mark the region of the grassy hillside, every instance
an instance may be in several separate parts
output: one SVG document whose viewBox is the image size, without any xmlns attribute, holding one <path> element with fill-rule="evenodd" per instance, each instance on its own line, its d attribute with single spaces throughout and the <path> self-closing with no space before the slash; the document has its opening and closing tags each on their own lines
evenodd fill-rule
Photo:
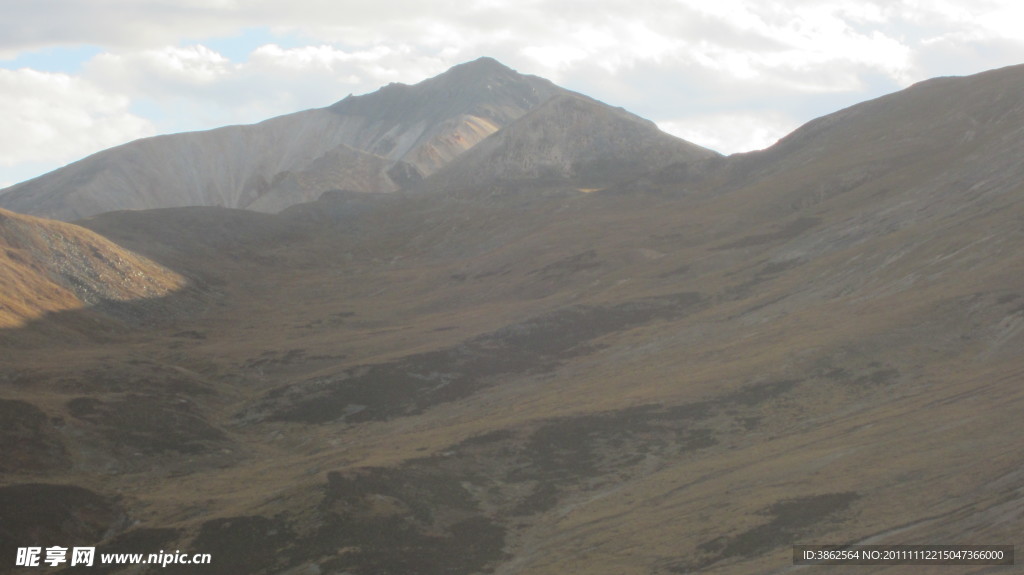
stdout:
<svg viewBox="0 0 1024 575">
<path fill-rule="evenodd" d="M 28 544 L 27 532 L 143 553 L 173 548 L 214 555 L 208 573 L 773 573 L 791 571 L 793 543 L 1022 544 L 1022 482 L 1024 298 L 1024 193 L 1018 175 L 1023 119 L 1011 95 L 1022 71 L 1009 69 L 969 78 L 936 81 L 820 119 L 763 153 L 670 167 L 613 189 L 582 194 L 569 181 L 382 196 L 337 193 L 275 215 L 209 208 L 116 213 L 81 222 L 121 245 L 204 283 L 203 306 L 189 305 L 167 322 L 95 341 L 34 343 L 2 358 L 2 407 L 17 417 L 0 429 L 2 445 L 34 445 L 4 470 L 0 498 L 39 488 L 84 522 L 64 524 L 46 507 L 24 507 L 0 536 L 0 550 Z M 985 567 L 871 567 L 889 573 L 987 572 Z M 828 567 L 831 573 L 861 573 L 866 567 Z M 139 304 L 127 300 L 118 313 L 134 314 Z M 5 331 L 12 341 L 29 327 Z"/>
</svg>

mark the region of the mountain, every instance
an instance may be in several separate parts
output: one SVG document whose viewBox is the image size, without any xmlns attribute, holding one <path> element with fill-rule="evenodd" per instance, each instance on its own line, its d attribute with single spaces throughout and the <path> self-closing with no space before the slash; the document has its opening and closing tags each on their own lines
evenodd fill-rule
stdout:
<svg viewBox="0 0 1024 575">
<path fill-rule="evenodd" d="M 88 230 L 74 225 L 22 215 L 0 209 L 0 294 L 0 328 L 13 328 L 50 313 L 113 302 L 163 297 L 184 287 L 185 278 L 147 259 L 132 253 Z"/>
<path fill-rule="evenodd" d="M 212 555 L 209 574 L 602 573 L 779 573 L 793 570 L 793 544 L 1024 544 L 1023 361 L 1024 331 L 1024 186 L 1018 159 L 1024 151 L 1023 66 L 966 77 L 934 79 L 813 121 L 765 151 L 728 157 L 689 155 L 672 140 L 658 142 L 621 169 L 639 176 L 623 182 L 585 161 L 605 152 L 583 138 L 577 150 L 563 142 L 600 128 L 606 136 L 642 131 L 643 123 L 583 99 L 552 98 L 425 179 L 452 178 L 438 188 L 377 195 L 338 190 L 274 214 L 206 206 L 103 213 L 80 225 L 203 285 L 199 302 L 154 322 L 138 321 L 96 340 L 25 339 L 27 327 L 1 331 L 0 384 L 0 555 L 59 540 L 108 552 L 149 553 L 173 548 Z M 891 566 L 892 572 L 949 573 L 951 565 Z M 56 319 L 77 324 L 103 310 L 60 311 Z M 120 309 L 144 320 L 152 310 L 132 299 Z M 558 122 L 580 105 L 583 130 Z M 188 573 L 190 565 L 169 565 L 150 572 Z M 860 573 L 864 566 L 832 565 L 829 572 Z M 510 152 L 528 141 L 542 152 Z"/>
<path fill-rule="evenodd" d="M 661 132 L 652 122 L 577 94 L 566 93 L 551 98 L 510 125 L 487 138 L 431 176 L 425 186 L 432 189 L 467 189 L 495 183 L 531 181 L 570 182 L 585 188 L 600 188 L 627 181 L 674 163 L 689 162 L 719 156 L 716 153 Z"/>
<path fill-rule="evenodd" d="M 940 78 L 922 82 L 898 93 L 872 100 L 812 121 L 767 150 L 744 155 L 723 173 L 732 178 L 728 186 L 787 186 L 794 202 L 820 201 L 865 185 L 896 188 L 935 186 L 945 191 L 922 199 L 937 205 L 963 196 L 962 183 L 986 181 L 984 187 L 1012 186 L 1022 171 L 1015 159 L 1021 145 L 1015 128 L 1024 114 L 1024 108 L 1015 93 L 1024 87 L 1019 67 L 1012 67 L 965 78 Z"/>
<path fill-rule="evenodd" d="M 107 211 L 195 205 L 221 206 L 272 211 L 314 199 L 326 190 L 391 191 L 418 181 L 494 132 L 563 90 L 541 78 L 521 75 L 487 57 L 455 67 L 441 75 L 412 86 L 393 83 L 371 94 L 349 97 L 329 107 L 282 116 L 258 124 L 148 138 L 112 148 L 0 192 L 0 206 L 23 213 L 65 220 L 72 220 Z"/>
</svg>

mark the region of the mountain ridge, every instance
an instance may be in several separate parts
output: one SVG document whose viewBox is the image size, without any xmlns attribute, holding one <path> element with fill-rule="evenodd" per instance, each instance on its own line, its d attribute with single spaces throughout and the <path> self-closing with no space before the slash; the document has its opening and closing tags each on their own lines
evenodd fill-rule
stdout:
<svg viewBox="0 0 1024 575">
<path fill-rule="evenodd" d="M 424 186 L 433 190 L 464 189 L 496 183 L 522 181 L 561 181 L 572 182 L 584 188 L 601 188 L 625 182 L 673 163 L 692 162 L 718 156 L 717 153 L 661 132 L 653 122 L 578 94 L 561 94 L 552 97 L 510 125 L 490 136 L 427 179 Z"/>
<path fill-rule="evenodd" d="M 0 196 L 0 205 L 19 212 L 68 221 L 111 210 L 205 205 L 272 210 L 312 199 L 330 189 L 387 192 L 424 176 L 554 94 L 565 91 L 538 77 L 521 75 L 489 58 L 454 67 L 447 73 L 412 86 L 393 84 L 367 95 L 349 97 L 329 107 L 288 114 L 255 124 L 145 138 L 102 151 L 52 172 L 7 188 Z M 352 159 L 346 170 L 325 171 L 313 165 L 332 156 Z M 460 92 L 458 82 L 476 89 Z"/>
</svg>

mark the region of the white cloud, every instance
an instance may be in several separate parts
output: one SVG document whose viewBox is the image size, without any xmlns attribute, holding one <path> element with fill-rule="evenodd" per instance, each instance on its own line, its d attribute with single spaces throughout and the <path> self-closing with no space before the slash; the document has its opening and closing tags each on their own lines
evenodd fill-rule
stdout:
<svg viewBox="0 0 1024 575">
<path fill-rule="evenodd" d="M 213 128 L 228 124 L 257 122 L 273 116 L 308 108 L 326 106 L 352 93 L 370 92 L 392 81 L 418 81 L 443 71 L 448 65 L 436 57 L 416 53 L 412 48 L 403 45 L 369 47 L 365 49 L 347 50 L 324 44 L 285 48 L 273 43 L 254 47 L 244 62 L 234 62 L 206 46 L 198 44 L 181 47 L 168 47 L 139 51 L 104 52 L 83 65 L 82 77 L 97 85 L 102 85 L 130 97 L 136 104 L 151 111 L 162 132 Z"/>
<path fill-rule="evenodd" d="M 778 113 L 739 112 L 708 115 L 658 122 L 659 126 L 663 131 L 724 154 L 729 154 L 763 149 L 769 147 L 798 127 L 802 122 Z"/>
<path fill-rule="evenodd" d="M 346 84 L 363 86 L 367 91 L 376 89 L 380 84 L 410 78 L 425 78 L 444 70 L 444 64 L 436 59 L 418 54 L 407 45 L 373 46 L 366 49 L 345 50 L 326 45 L 314 45 L 285 49 L 273 43 L 258 47 L 251 53 L 247 62 L 239 68 L 245 74 L 255 74 L 324 75 Z"/>
<path fill-rule="evenodd" d="M 796 91 L 819 92 L 858 90 L 861 86 L 858 75 L 869 68 L 906 84 L 910 48 L 880 29 L 862 30 L 865 22 L 876 22 L 883 17 L 881 11 L 864 9 L 852 14 L 845 10 L 846 3 L 760 3 L 745 1 L 726 1 L 722 3 L 693 3 L 692 8 L 710 23 L 708 30 L 723 29 L 731 33 L 716 35 L 709 33 L 698 35 L 683 51 L 693 62 L 729 77 L 771 85 L 784 86 Z"/>
<path fill-rule="evenodd" d="M 161 93 L 169 87 L 196 86 L 208 85 L 229 75 L 234 65 L 220 54 L 200 45 L 183 47 L 168 47 L 132 52 L 115 53 L 107 52 L 94 57 L 86 66 L 85 74 L 97 82 L 132 94 Z"/>
<path fill-rule="evenodd" d="M 44 161 L 62 163 L 74 160 L 103 148 L 153 134 L 155 129 L 149 122 L 130 113 L 128 98 L 99 88 L 83 79 L 61 74 L 48 74 L 27 69 L 13 70 L 0 69 L 0 109 L 5 110 L 0 116 L 0 166 L 15 166 L 19 164 Z"/>
<path fill-rule="evenodd" d="M 1024 42 L 1021 33 L 1021 24 L 1024 20 L 1024 5 L 1016 1 L 1010 2 L 1000 2 L 985 12 L 977 15 L 975 22 L 984 30 L 1004 39 L 1009 39 L 1019 43 Z"/>
</svg>

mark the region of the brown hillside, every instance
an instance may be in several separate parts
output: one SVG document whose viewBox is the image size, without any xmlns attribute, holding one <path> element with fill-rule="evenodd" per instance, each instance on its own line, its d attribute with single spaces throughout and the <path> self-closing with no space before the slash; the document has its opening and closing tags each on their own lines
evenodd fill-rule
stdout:
<svg viewBox="0 0 1024 575">
<path fill-rule="evenodd" d="M 0 302 L 0 327 L 12 328 L 48 313 L 80 308 L 112 301 L 122 301 L 165 296 L 185 285 L 184 277 L 126 250 L 84 228 L 60 222 L 50 221 L 0 210 L 0 292 L 3 298 Z"/>
<path fill-rule="evenodd" d="M 578 193 L 575 180 L 520 179 L 497 194 L 472 186 L 437 194 L 333 192 L 275 215 L 208 207 L 110 213 L 81 222 L 119 244 L 207 282 L 214 294 L 206 307 L 99 341 L 39 341 L 0 356 L 0 404 L 13 422 L 0 427 L 0 445 L 13 447 L 17 462 L 0 469 L 9 500 L 26 491 L 54 493 L 0 517 L 24 528 L 0 533 L 0 550 L 44 543 L 42 534 L 66 533 L 103 550 L 143 553 L 175 548 L 213 555 L 209 574 L 464 574 L 781 573 L 793 570 L 793 544 L 1005 544 L 1024 548 L 1024 386 L 1024 230 L 1024 193 L 1019 172 L 1024 121 L 1014 93 L 1024 69 L 1011 68 L 971 77 L 928 82 L 811 123 L 765 153 L 676 164 L 598 193 Z M 998 573 L 993 566 L 827 566 L 829 573 Z M 159 572 L 194 572 L 179 564 Z"/>
</svg>

